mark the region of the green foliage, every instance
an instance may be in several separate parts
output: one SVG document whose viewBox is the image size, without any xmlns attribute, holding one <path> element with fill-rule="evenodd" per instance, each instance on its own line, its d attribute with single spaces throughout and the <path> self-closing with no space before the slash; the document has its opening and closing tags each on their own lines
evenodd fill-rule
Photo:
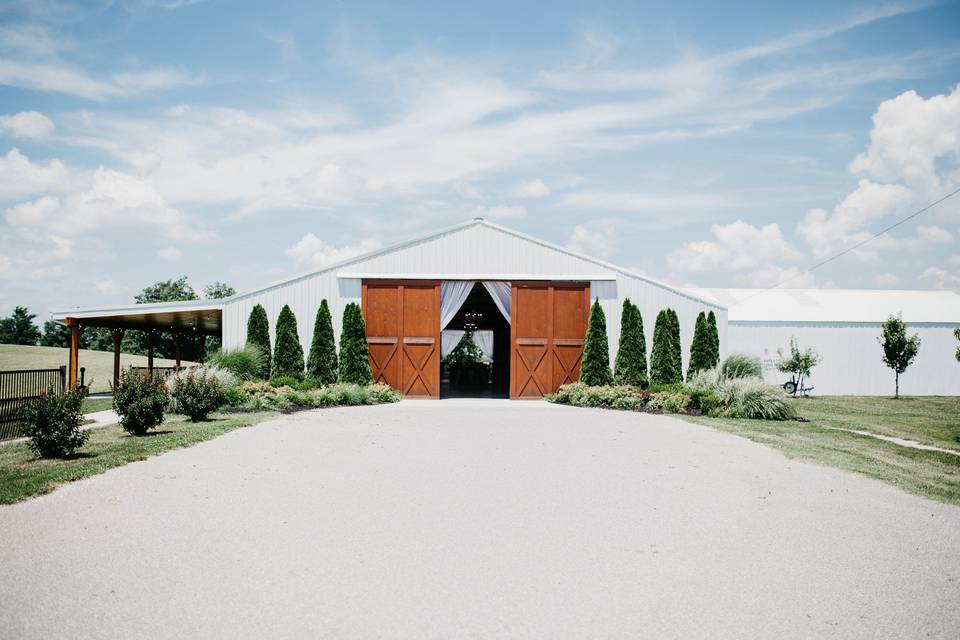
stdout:
<svg viewBox="0 0 960 640">
<path fill-rule="evenodd" d="M 350 384 L 332 384 L 310 389 L 304 388 L 302 384 L 276 386 L 261 382 L 247 382 L 239 385 L 230 397 L 231 406 L 252 410 L 269 409 L 283 411 L 324 407 L 366 405 L 397 402 L 401 399 L 400 394 L 388 386 L 381 384 L 362 385 Z"/>
<path fill-rule="evenodd" d="M 707 368 L 712 368 L 717 366 L 720 362 L 720 347 L 719 336 L 716 317 L 712 309 L 707 315 L 707 325 L 710 337 L 711 354 L 710 363 Z"/>
<path fill-rule="evenodd" d="M 465 331 L 460 340 L 451 352 L 441 360 L 441 366 L 478 363 L 485 361 L 482 351 L 475 342 L 471 331 Z"/>
<path fill-rule="evenodd" d="M 789 346 L 790 350 L 790 357 L 785 357 L 782 350 L 778 349 L 778 354 L 781 360 L 778 366 L 778 370 L 785 373 L 791 373 L 800 376 L 810 377 L 812 368 L 820 361 L 819 354 L 811 347 L 801 352 L 795 338 L 791 337 Z"/>
<path fill-rule="evenodd" d="M 340 341 L 339 382 L 346 384 L 368 385 L 373 383 L 365 332 L 365 325 L 360 306 L 356 303 L 349 303 L 344 310 L 342 330 Z"/>
<path fill-rule="evenodd" d="M 218 281 L 211 284 L 206 285 L 203 290 L 203 297 L 206 299 L 222 299 L 230 297 L 236 294 L 235 289 L 231 286 Z"/>
<path fill-rule="evenodd" d="M 36 315 L 29 312 L 28 308 L 21 306 L 16 306 L 11 316 L 0 319 L 0 344 L 36 345 L 41 337 L 40 330 L 33 321 Z"/>
<path fill-rule="evenodd" d="M 271 348 L 269 330 L 269 321 L 265 310 L 263 306 L 257 304 L 252 309 L 248 319 L 246 345 L 259 348 L 264 357 L 263 368 L 258 376 L 263 379 L 270 379 L 272 366 L 271 357 Z"/>
<path fill-rule="evenodd" d="M 187 280 L 186 275 L 174 280 L 159 281 L 144 288 L 135 298 L 136 304 L 197 300 L 198 296 Z M 200 361 L 205 342 L 205 336 L 193 334 L 181 334 L 180 341 L 182 359 L 189 361 Z M 172 359 L 176 357 L 176 350 L 174 338 L 169 332 L 155 332 L 153 336 L 154 352 L 157 357 Z M 148 333 L 137 330 L 126 331 L 125 342 L 132 345 L 130 350 L 123 349 L 130 353 L 147 354 L 149 347 Z M 108 350 L 112 350 L 112 342 Z"/>
<path fill-rule="evenodd" d="M 615 364 L 614 374 L 615 382 L 620 385 L 630 385 L 645 388 L 649 385 L 647 366 L 646 347 L 642 316 L 638 307 L 631 302 L 629 298 L 624 300 L 621 319 L 621 332 Z"/>
<path fill-rule="evenodd" d="M 713 338 L 707 317 L 704 312 L 700 312 L 696 320 L 694 333 L 691 344 L 687 375 L 688 378 L 699 371 L 709 369 L 715 366 L 713 348 L 714 350 Z"/>
<path fill-rule="evenodd" d="M 273 388 L 288 387 L 296 389 L 301 389 L 302 382 L 299 378 L 292 376 L 276 376 L 271 379 L 269 383 Z"/>
<path fill-rule="evenodd" d="M 605 315 L 598 298 L 591 307 L 586 334 L 579 380 L 584 384 L 590 386 L 613 385 L 613 376 L 610 369 L 608 337 L 606 331 Z"/>
<path fill-rule="evenodd" d="M 235 350 L 217 351 L 210 354 L 206 360 L 206 364 L 228 371 L 242 381 L 259 379 L 265 366 L 265 356 L 261 349 L 253 344 L 249 343 L 242 348 Z"/>
<path fill-rule="evenodd" d="M 728 378 L 717 368 L 698 372 L 688 379 L 687 386 L 691 395 L 699 406 L 702 413 L 713 416 L 773 420 L 785 420 L 795 417 L 795 412 L 786 395 L 780 387 L 767 384 L 757 375 L 740 375 L 745 367 L 730 367 L 736 375 Z"/>
<path fill-rule="evenodd" d="M 163 422 L 165 409 L 169 402 L 169 395 L 163 381 L 135 373 L 123 372 L 118 385 L 114 392 L 113 407 L 119 416 L 122 429 L 134 435 L 143 435 Z"/>
<path fill-rule="evenodd" d="M 645 406 L 651 396 L 650 392 L 639 389 L 635 386 L 627 385 L 589 386 L 580 382 L 561 386 L 556 393 L 546 396 L 547 401 L 560 404 L 568 404 L 581 407 L 603 407 L 630 410 L 640 410 Z"/>
<path fill-rule="evenodd" d="M 56 395 L 52 390 L 22 408 L 20 415 L 23 434 L 29 438 L 29 446 L 40 458 L 62 458 L 72 455 L 87 442 L 89 433 L 81 430 L 83 415 L 81 411 L 84 393 L 78 390 Z"/>
<path fill-rule="evenodd" d="M 907 336 L 906 325 L 902 320 L 901 316 L 891 316 L 882 324 L 882 333 L 879 338 L 883 351 L 882 361 L 895 372 L 895 397 L 899 399 L 899 377 L 915 359 L 920 345 L 920 339 L 918 335 Z"/>
<path fill-rule="evenodd" d="M 302 380 L 305 366 L 303 351 L 298 334 L 296 317 L 288 305 L 284 305 L 278 317 L 276 328 L 276 337 L 272 370 L 272 376 L 291 376 Z"/>
<path fill-rule="evenodd" d="M 71 340 L 71 333 L 70 328 L 54 321 L 49 320 L 44 323 L 43 332 L 39 340 L 41 346 L 69 348 Z M 81 335 L 81 341 L 80 348 L 85 349 L 89 347 L 89 336 L 86 330 Z"/>
<path fill-rule="evenodd" d="M 957 340 L 960 341 L 960 328 L 956 328 L 954 331 L 954 335 Z M 960 346 L 958 346 L 955 353 L 955 356 L 958 361 L 960 361 Z"/>
<path fill-rule="evenodd" d="M 327 300 L 323 298 L 317 313 L 310 352 L 307 362 L 307 375 L 317 379 L 323 384 L 331 384 L 336 382 L 338 365 L 333 325 L 332 319 Z"/>
<path fill-rule="evenodd" d="M 232 374 L 216 367 L 208 366 L 198 366 L 177 372 L 167 379 L 166 385 L 171 397 L 174 412 L 186 415 L 194 422 L 206 419 L 208 415 L 226 404 L 226 390 L 231 387 L 234 379 Z"/>
<path fill-rule="evenodd" d="M 650 366 L 650 380 L 652 384 L 669 384 L 682 382 L 682 367 L 680 359 L 680 348 L 679 325 L 676 315 L 672 310 L 666 309 L 659 312 L 655 323 Z"/>
<path fill-rule="evenodd" d="M 692 402 L 692 397 L 686 393 L 678 392 L 657 392 L 652 395 L 647 405 L 648 410 L 666 413 L 685 413 Z"/>
<path fill-rule="evenodd" d="M 740 353 L 729 354 L 720 368 L 720 375 L 725 378 L 730 379 L 750 377 L 762 377 L 762 361 L 757 357 Z"/>
</svg>

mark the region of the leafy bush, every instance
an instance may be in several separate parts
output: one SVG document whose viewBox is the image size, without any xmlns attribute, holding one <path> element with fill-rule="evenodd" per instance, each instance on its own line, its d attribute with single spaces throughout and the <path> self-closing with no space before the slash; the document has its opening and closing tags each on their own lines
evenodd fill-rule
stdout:
<svg viewBox="0 0 960 640">
<path fill-rule="evenodd" d="M 175 412 L 189 416 L 192 421 L 204 420 L 210 414 L 226 404 L 226 389 L 235 386 L 235 379 L 230 372 L 211 366 L 197 366 L 175 373 L 168 378 L 166 385 L 172 399 L 172 405 Z"/>
<path fill-rule="evenodd" d="M 646 353 L 646 345 L 642 317 L 638 307 L 628 299 L 624 299 L 621 320 L 621 333 L 615 362 L 614 377 L 617 384 L 623 384 L 646 388 L 649 384 Z"/>
<path fill-rule="evenodd" d="M 786 420 L 796 418 L 796 412 L 781 388 L 765 383 L 762 379 L 753 377 L 721 379 L 718 392 L 720 402 L 714 414 L 726 417 L 773 420 Z"/>
<path fill-rule="evenodd" d="M 719 374 L 724 378 L 729 379 L 751 377 L 759 378 L 762 377 L 762 364 L 760 358 L 740 353 L 736 353 L 730 355 L 724 360 Z"/>
<path fill-rule="evenodd" d="M 89 434 L 80 428 L 83 417 L 81 410 L 84 393 L 77 389 L 63 394 L 56 394 L 52 390 L 22 408 L 20 415 L 23 434 L 29 438 L 29 446 L 40 458 L 59 458 L 71 455 L 87 441 Z"/>
<path fill-rule="evenodd" d="M 235 350 L 222 350 L 214 352 L 206 358 L 206 364 L 228 371 L 241 380 L 254 380 L 260 378 L 266 366 L 266 357 L 261 348 L 249 342 L 244 348 Z"/>
<path fill-rule="evenodd" d="M 643 407 L 650 397 L 650 393 L 633 386 L 623 385 L 591 386 L 581 383 L 575 383 L 560 386 L 557 392 L 546 397 L 548 401 L 556 403 L 584 407 L 609 407 L 623 409 L 637 410 Z"/>
<path fill-rule="evenodd" d="M 660 411 L 666 413 L 680 413 L 685 412 L 692 402 L 691 396 L 687 394 L 679 392 L 655 392 L 650 398 L 647 404 L 647 409 L 655 411 Z"/>
<path fill-rule="evenodd" d="M 396 402 L 401 399 L 400 394 L 389 386 L 380 384 L 368 385 L 338 384 L 328 385 L 313 389 L 297 388 L 286 386 L 275 387 L 271 384 L 246 382 L 236 388 L 243 397 L 242 402 L 234 405 L 245 409 L 270 409 L 282 411 L 304 408 L 314 408 L 353 405 L 367 405 Z"/>
<path fill-rule="evenodd" d="M 336 382 L 337 378 L 338 363 L 332 321 L 327 300 L 323 298 L 316 316 L 312 342 L 306 367 L 308 376 L 315 378 L 322 384 L 331 384 Z"/>
<path fill-rule="evenodd" d="M 262 379 L 269 379 L 271 375 L 271 348 L 269 332 L 269 321 L 265 310 L 263 306 L 256 304 L 252 310 L 248 319 L 247 328 L 247 340 L 246 344 L 257 347 L 263 355 L 264 360 L 262 369 L 258 377 Z"/>
<path fill-rule="evenodd" d="M 609 361 L 609 345 L 606 329 L 605 314 L 597 298 L 591 307 L 589 315 L 579 379 L 585 385 L 593 386 L 612 385 L 613 379 Z"/>
<path fill-rule="evenodd" d="M 365 331 L 365 325 L 360 306 L 356 303 L 348 303 L 344 309 L 342 331 L 340 341 L 340 351 L 338 378 L 340 383 L 349 384 L 369 385 L 373 383 L 373 378 L 369 362 L 369 356 Z"/>
<path fill-rule="evenodd" d="M 287 387 L 296 389 L 300 387 L 301 383 L 301 380 L 292 376 L 276 376 L 271 379 L 269 384 L 274 388 Z"/>
<path fill-rule="evenodd" d="M 278 317 L 276 328 L 276 339 L 272 367 L 272 376 L 291 376 L 299 379 L 303 379 L 305 366 L 303 351 L 298 334 L 296 317 L 288 305 L 284 305 Z"/>
<path fill-rule="evenodd" d="M 114 392 L 113 407 L 119 417 L 122 428 L 133 435 L 143 435 L 163 422 L 165 409 L 169 402 L 169 395 L 163 381 L 146 376 L 128 372 L 124 372 Z"/>
</svg>

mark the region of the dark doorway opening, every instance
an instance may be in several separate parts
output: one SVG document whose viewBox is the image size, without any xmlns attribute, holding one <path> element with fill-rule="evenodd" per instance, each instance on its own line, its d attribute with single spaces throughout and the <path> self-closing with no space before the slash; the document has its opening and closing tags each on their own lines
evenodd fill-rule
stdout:
<svg viewBox="0 0 960 640">
<path fill-rule="evenodd" d="M 492 362 L 474 363 L 452 362 L 448 358 L 441 362 L 441 398 L 508 398 L 510 377 L 510 326 L 486 289 L 481 283 L 476 283 L 455 317 L 445 329 L 454 330 L 493 331 Z"/>
</svg>

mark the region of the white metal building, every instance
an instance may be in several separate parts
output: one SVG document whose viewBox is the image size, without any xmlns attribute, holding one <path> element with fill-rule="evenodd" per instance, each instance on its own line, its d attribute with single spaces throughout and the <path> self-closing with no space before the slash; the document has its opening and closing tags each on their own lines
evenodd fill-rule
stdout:
<svg viewBox="0 0 960 640">
<path fill-rule="evenodd" d="M 855 290 L 833 289 L 693 289 L 696 294 L 710 297 L 728 308 L 727 351 L 751 354 L 762 358 L 766 380 L 780 384 L 790 377 L 777 370 L 778 348 L 788 354 L 790 337 L 795 337 L 801 349 L 813 346 L 823 358 L 813 371 L 812 382 L 818 395 L 893 395 L 895 374 L 881 362 L 882 350 L 878 341 L 882 323 L 892 314 L 901 314 L 910 334 L 917 333 L 921 340 L 917 358 L 900 379 L 900 390 L 903 395 L 955 395 L 960 393 L 960 363 L 954 358 L 958 343 L 952 332 L 960 325 L 960 294 L 949 291 Z"/>
</svg>

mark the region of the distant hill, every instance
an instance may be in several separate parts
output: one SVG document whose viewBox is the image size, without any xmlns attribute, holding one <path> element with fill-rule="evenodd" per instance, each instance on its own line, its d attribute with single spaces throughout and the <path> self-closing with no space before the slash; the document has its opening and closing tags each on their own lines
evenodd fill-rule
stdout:
<svg viewBox="0 0 960 640">
<path fill-rule="evenodd" d="M 67 348 L 0 344 L 0 371 L 28 369 L 48 369 L 67 365 L 69 353 Z M 92 379 L 92 392 L 109 391 L 113 373 L 113 352 L 79 350 L 79 365 L 85 368 L 85 380 L 89 385 Z M 147 366 L 147 356 L 121 354 L 121 367 L 136 366 Z M 155 357 L 154 366 L 174 366 L 175 361 Z M 182 365 L 187 366 L 194 363 L 183 361 Z"/>
</svg>

